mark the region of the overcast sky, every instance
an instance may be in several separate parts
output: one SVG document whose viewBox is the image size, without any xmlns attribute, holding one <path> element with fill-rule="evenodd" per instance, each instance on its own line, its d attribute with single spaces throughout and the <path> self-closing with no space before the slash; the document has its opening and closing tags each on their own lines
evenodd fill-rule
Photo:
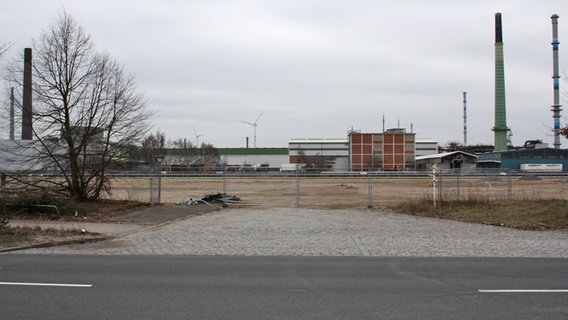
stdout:
<svg viewBox="0 0 568 320">
<path fill-rule="evenodd" d="M 512 131 L 513 145 L 520 145 L 530 139 L 541 139 L 552 146 L 552 41 L 551 14 L 559 14 L 560 74 L 568 73 L 568 21 L 568 0 L 513 1 L 377 1 L 290 0 L 282 1 L 254 0 L 232 1 L 142 0 L 132 1 L 22 0 L 0 2 L 0 43 L 11 42 L 12 47 L 5 57 L 16 56 L 45 30 L 63 9 L 75 18 L 94 41 L 97 47 L 126 65 L 127 71 L 136 75 L 139 91 L 144 94 L 151 109 L 157 112 L 153 122 L 153 131 L 160 130 L 170 139 L 186 138 L 211 143 L 217 147 L 244 147 L 248 136 L 253 147 L 253 127 L 240 121 L 254 122 L 261 113 L 256 132 L 257 147 L 286 147 L 290 138 L 345 138 L 351 128 L 365 132 L 381 132 L 383 114 L 388 128 L 400 126 L 416 133 L 418 138 L 433 138 L 443 145 L 451 141 L 463 142 L 463 111 L 462 92 L 467 91 L 468 144 L 493 144 L 494 106 L 494 14 L 502 12 L 508 125 Z M 562 148 L 568 148 L 568 140 L 562 139 Z M 568 83 L 562 80 L 561 90 L 566 90 Z M 567 97 L 563 95 L 561 103 L 568 106 Z M 568 120 L 565 110 L 562 123 Z"/>
</svg>

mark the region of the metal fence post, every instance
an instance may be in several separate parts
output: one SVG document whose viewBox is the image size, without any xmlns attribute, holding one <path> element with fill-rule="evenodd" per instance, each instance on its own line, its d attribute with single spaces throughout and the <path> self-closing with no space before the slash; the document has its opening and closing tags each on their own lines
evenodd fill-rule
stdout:
<svg viewBox="0 0 568 320">
<path fill-rule="evenodd" d="M 511 200 L 512 198 L 512 177 L 510 172 L 508 172 L 508 199 Z"/>
<path fill-rule="evenodd" d="M 440 202 L 444 201 L 443 200 L 443 170 L 440 169 L 438 175 L 439 179 L 438 188 L 438 197 Z"/>
<path fill-rule="evenodd" d="M 299 170 L 299 166 L 300 165 L 296 164 L 296 208 L 299 208 L 300 206 L 300 183 Z"/>
<path fill-rule="evenodd" d="M 432 186 L 432 193 L 433 207 L 436 208 L 437 206 L 436 202 L 437 200 L 437 193 L 436 195 L 437 188 L 436 181 L 437 183 L 439 173 L 438 166 L 435 162 L 433 165 L 432 163 L 432 174 L 431 172 L 432 178 L 431 182 Z"/>
<path fill-rule="evenodd" d="M 161 181 L 162 175 L 161 170 L 158 174 L 158 192 L 157 203 L 160 204 L 161 202 Z"/>
<path fill-rule="evenodd" d="M 460 178 L 461 172 L 458 172 L 456 176 L 456 189 L 457 187 L 456 193 L 457 197 L 457 201 L 458 201 L 462 200 L 460 198 Z"/>
<path fill-rule="evenodd" d="M 153 170 L 150 170 L 150 200 L 150 204 L 152 205 L 154 204 L 153 195 Z"/>
<path fill-rule="evenodd" d="M 224 196 L 227 196 L 227 170 L 226 166 L 227 165 L 223 166 L 223 174 L 222 172 L 223 178 L 223 192 Z"/>
<path fill-rule="evenodd" d="M 372 194 L 373 190 L 372 189 L 372 176 L 370 172 L 368 172 L 368 208 L 372 208 L 373 206 L 372 201 L 373 203 Z"/>
</svg>

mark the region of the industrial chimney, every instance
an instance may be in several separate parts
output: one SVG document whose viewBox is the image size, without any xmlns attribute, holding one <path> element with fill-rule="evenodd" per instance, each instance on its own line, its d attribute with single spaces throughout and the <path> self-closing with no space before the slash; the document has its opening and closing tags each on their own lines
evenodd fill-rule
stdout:
<svg viewBox="0 0 568 320">
<path fill-rule="evenodd" d="M 32 48 L 25 48 L 24 53 L 24 64 L 23 87 L 23 97 L 22 120 L 22 140 L 32 140 L 33 136 L 32 123 Z"/>
<path fill-rule="evenodd" d="M 551 108 L 553 112 L 554 126 L 554 148 L 559 149 L 561 144 L 560 141 L 560 114 L 561 108 L 559 96 L 559 72 L 558 49 L 559 44 L 558 37 L 558 20 L 559 16 L 555 14 L 551 16 L 552 24 L 553 40 L 552 44 L 553 48 L 553 79 L 554 99 L 554 103 Z"/>
<path fill-rule="evenodd" d="M 505 92 L 504 69 L 503 47 L 502 32 L 501 13 L 496 13 L 495 16 L 495 124 L 492 130 L 494 131 L 494 151 L 500 151 L 507 150 L 508 141 L 508 137 L 507 137 L 509 130 L 506 123 L 506 113 Z"/>
</svg>

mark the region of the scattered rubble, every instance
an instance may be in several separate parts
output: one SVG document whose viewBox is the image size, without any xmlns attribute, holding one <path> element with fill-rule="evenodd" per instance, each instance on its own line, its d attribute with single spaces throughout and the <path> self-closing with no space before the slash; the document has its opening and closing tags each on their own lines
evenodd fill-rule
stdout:
<svg viewBox="0 0 568 320">
<path fill-rule="evenodd" d="M 201 203 L 205 204 L 211 207 L 213 203 L 220 203 L 224 206 L 231 204 L 235 204 L 242 203 L 242 200 L 238 197 L 234 195 L 230 196 L 224 193 L 218 193 L 212 194 L 206 194 L 202 199 L 196 200 L 189 198 L 183 202 L 176 202 L 176 205 L 197 205 Z"/>
</svg>

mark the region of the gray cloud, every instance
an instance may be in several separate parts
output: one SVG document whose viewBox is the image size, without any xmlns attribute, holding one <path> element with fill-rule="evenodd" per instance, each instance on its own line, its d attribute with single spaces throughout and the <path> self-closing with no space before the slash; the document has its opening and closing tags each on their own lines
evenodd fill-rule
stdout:
<svg viewBox="0 0 568 320">
<path fill-rule="evenodd" d="M 529 139 L 539 138 L 551 143 L 546 125 L 552 125 L 552 85 L 551 14 L 559 13 L 560 57 L 561 69 L 568 57 L 568 47 L 564 48 L 562 38 L 568 37 L 568 5 L 560 1 L 419 1 L 255 1 L 106 1 L 88 2 L 40 0 L 0 4 L 2 16 L 1 38 L 14 43 L 13 52 L 27 46 L 57 15 L 62 6 L 77 19 L 99 47 L 126 64 L 128 70 L 136 73 L 139 89 L 146 94 L 150 107 L 158 112 L 153 125 L 170 138 L 194 138 L 193 128 L 205 135 L 199 139 L 220 147 L 244 145 L 246 136 L 252 137 L 252 128 L 240 121 L 253 121 L 261 111 L 265 112 L 257 128 L 257 146 L 286 146 L 288 139 L 302 137 L 344 137 L 351 127 L 367 132 L 380 132 L 384 113 L 388 127 L 402 126 L 410 129 L 411 123 L 418 137 L 436 138 L 440 143 L 462 140 L 462 91 L 468 91 L 469 143 L 492 143 L 493 110 L 494 12 L 503 12 L 508 123 L 514 133 L 513 142 L 518 145 Z"/>
</svg>

